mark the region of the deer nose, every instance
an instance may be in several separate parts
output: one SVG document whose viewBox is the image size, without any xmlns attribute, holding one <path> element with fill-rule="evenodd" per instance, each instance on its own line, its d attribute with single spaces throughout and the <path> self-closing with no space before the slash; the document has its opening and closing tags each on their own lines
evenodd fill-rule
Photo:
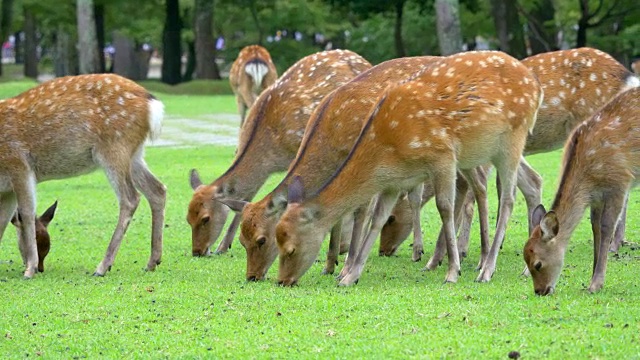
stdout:
<svg viewBox="0 0 640 360">
<path fill-rule="evenodd" d="M 257 280 L 257 279 L 255 275 L 251 275 L 253 276 L 248 276 L 247 279 L 247 281 L 252 282 L 258 281 Z"/>
</svg>

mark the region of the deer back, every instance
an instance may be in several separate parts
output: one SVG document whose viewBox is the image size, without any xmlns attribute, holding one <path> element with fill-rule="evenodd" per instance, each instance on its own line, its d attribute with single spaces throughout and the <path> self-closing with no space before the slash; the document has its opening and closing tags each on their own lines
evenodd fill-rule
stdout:
<svg viewBox="0 0 640 360">
<path fill-rule="evenodd" d="M 545 98 L 539 112 L 535 128 L 528 140 L 525 152 L 529 154 L 550 151 L 561 147 L 573 129 L 583 121 L 587 119 L 597 110 L 620 92 L 631 87 L 640 86 L 640 81 L 621 64 L 608 54 L 592 48 L 579 48 L 545 53 L 526 58 L 521 62 L 534 72 L 542 85 L 545 94 Z"/>
<path fill-rule="evenodd" d="M 256 95 L 273 84 L 277 78 L 277 71 L 268 50 L 259 45 L 250 45 L 243 48 L 232 65 L 229 74 L 229 78 L 230 84 L 234 93 L 238 93 L 240 89 L 251 89 Z M 253 104 L 246 104 L 250 107 Z"/>
</svg>

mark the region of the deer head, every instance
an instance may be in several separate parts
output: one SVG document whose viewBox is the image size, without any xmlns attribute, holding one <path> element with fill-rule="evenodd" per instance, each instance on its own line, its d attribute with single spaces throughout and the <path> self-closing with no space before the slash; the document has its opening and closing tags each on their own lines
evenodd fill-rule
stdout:
<svg viewBox="0 0 640 360">
<path fill-rule="evenodd" d="M 539 224 L 534 229 L 532 235 L 527 242 L 524 248 L 524 259 L 533 279 L 534 286 L 534 290 L 537 295 L 547 295 L 552 293 L 555 287 L 563 266 L 564 256 L 564 247 L 560 242 L 555 241 L 559 229 L 559 225 L 556 213 L 552 211 L 546 212 L 544 206 L 540 205 L 534 211 L 532 218 L 535 224 Z"/>
<path fill-rule="evenodd" d="M 55 201 L 40 217 L 36 218 L 35 226 L 36 234 L 36 239 L 38 255 L 38 272 L 44 272 L 44 261 L 50 250 L 50 237 L 47 228 L 54 216 L 57 206 L 57 201 Z M 21 223 L 19 214 L 16 213 L 11 220 L 12 224 L 16 227 L 19 238 L 21 235 Z"/>
</svg>

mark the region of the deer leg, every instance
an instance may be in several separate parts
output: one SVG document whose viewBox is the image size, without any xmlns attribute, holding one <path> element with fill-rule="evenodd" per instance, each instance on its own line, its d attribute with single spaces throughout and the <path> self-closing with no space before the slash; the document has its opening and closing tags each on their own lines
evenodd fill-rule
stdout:
<svg viewBox="0 0 640 360">
<path fill-rule="evenodd" d="M 8 192 L 0 195 L 0 241 L 2 240 L 5 230 L 15 213 L 17 206 L 16 194 L 12 192 Z"/>
<path fill-rule="evenodd" d="M 477 269 L 480 270 L 486 262 L 489 250 L 489 225 L 488 220 L 489 216 L 487 194 L 487 189 L 486 178 L 479 174 L 475 168 L 470 170 L 463 170 L 462 172 L 469 183 L 474 194 L 474 196 L 478 205 L 478 212 L 480 227 L 481 249 L 481 254 Z"/>
<path fill-rule="evenodd" d="M 619 249 L 622 245 L 624 241 L 624 238 L 626 230 L 626 219 L 629 196 L 629 193 L 626 195 L 623 210 L 621 214 L 620 219 L 617 225 L 613 240 L 610 247 L 610 252 L 617 253 Z"/>
<path fill-rule="evenodd" d="M 422 203 L 422 197 L 424 188 L 424 184 L 422 182 L 421 184 L 412 189 L 408 194 L 409 203 L 412 211 L 413 221 L 413 237 L 414 235 L 412 250 L 413 250 L 412 261 L 416 262 L 419 261 L 424 253 L 423 248 L 423 238 L 420 219 Z"/>
<path fill-rule="evenodd" d="M 329 247 L 326 261 L 325 266 L 321 273 L 324 275 L 329 274 L 333 274 L 338 260 L 339 251 L 342 232 L 342 218 L 331 228 Z"/>
<path fill-rule="evenodd" d="M 385 224 L 397 200 L 400 191 L 393 190 L 380 194 L 378 199 L 376 209 L 371 222 L 371 226 L 359 250 L 355 256 L 355 262 L 346 275 L 341 280 L 339 284 L 341 286 L 349 286 L 357 283 L 361 275 L 366 261 L 371 249 L 381 230 L 383 225 Z M 351 258 L 351 252 L 349 256 Z"/>
<path fill-rule="evenodd" d="M 529 165 L 522 156 L 518 169 L 517 182 L 517 186 L 525 197 L 528 211 L 528 216 L 529 236 L 530 236 L 535 226 L 532 222 L 532 215 L 535 208 L 537 206 L 541 203 L 542 199 L 541 198 L 542 180 L 541 176 Z"/>
<path fill-rule="evenodd" d="M 230 249 L 236 234 L 238 228 L 241 221 L 241 213 L 235 213 L 232 222 L 231 222 L 223 239 L 215 251 L 214 254 L 218 255 L 226 253 Z"/>
<path fill-rule="evenodd" d="M 593 241 L 593 254 L 592 275 L 595 274 L 595 270 L 598 259 L 598 252 L 600 247 L 601 237 L 601 227 L 603 207 L 602 198 L 597 201 L 592 201 L 590 208 L 590 218 L 592 227 Z"/>
<path fill-rule="evenodd" d="M 142 158 L 137 158 L 132 165 L 132 173 L 134 185 L 142 193 L 149 203 L 151 209 L 152 219 L 151 246 L 151 255 L 146 268 L 147 271 L 153 271 L 161 262 L 163 242 L 163 232 L 165 216 L 166 192 L 166 188 L 149 170 L 146 164 Z"/>
<path fill-rule="evenodd" d="M 458 245 L 460 258 L 466 258 L 468 254 L 469 242 L 471 229 L 475 207 L 475 198 L 473 192 L 467 190 L 463 193 L 458 192 L 458 194 L 464 195 L 464 203 L 458 217 L 459 226 Z"/>
<path fill-rule="evenodd" d="M 342 231 L 340 241 L 339 254 L 344 254 L 348 252 L 352 238 L 353 234 L 354 226 L 354 218 L 353 214 L 349 214 L 342 219 Z"/>
<path fill-rule="evenodd" d="M 340 273 L 336 278 L 340 280 L 345 276 L 353 266 L 361 241 L 362 233 L 366 222 L 368 222 L 369 212 L 368 208 L 361 207 L 356 209 L 354 213 L 354 220 L 352 236 L 347 257 Z M 376 202 L 374 197 L 370 203 L 370 207 Z"/>
<path fill-rule="evenodd" d="M 12 179 L 15 194 L 17 201 L 17 209 L 20 220 L 20 235 L 18 241 L 21 254 L 26 268 L 24 274 L 24 279 L 31 279 L 37 272 L 38 259 L 37 246 L 35 235 L 36 203 L 35 195 L 36 187 L 36 183 L 35 176 L 31 173 L 21 173 L 22 177 Z"/>
<path fill-rule="evenodd" d="M 499 213 L 494 240 L 489 253 L 480 273 L 475 281 L 482 282 L 489 282 L 495 270 L 497 258 L 504 239 L 507 224 L 512 212 L 514 203 L 514 193 L 516 181 L 516 176 L 520 158 L 511 159 L 508 154 L 500 161 L 496 161 L 495 163 L 501 183 Z"/>
<path fill-rule="evenodd" d="M 105 256 L 96 269 L 94 276 L 104 276 L 107 271 L 111 268 L 123 237 L 129 225 L 133 215 L 139 203 L 139 196 L 136 190 L 129 171 L 130 165 L 110 166 L 110 161 L 102 161 L 105 165 L 105 170 L 108 178 L 115 192 L 119 202 L 119 216 L 117 224 L 107 249 Z"/>
<path fill-rule="evenodd" d="M 456 193 L 455 189 L 456 177 L 455 161 L 451 161 L 448 165 L 444 167 L 434 175 L 433 180 L 434 188 L 436 196 L 436 205 L 442 221 L 442 232 L 444 235 L 449 264 L 447 273 L 444 282 L 456 283 L 460 273 L 460 263 L 455 230 L 455 201 Z M 462 200 L 458 204 L 461 207 Z"/>
<path fill-rule="evenodd" d="M 617 223 L 619 222 L 620 216 L 623 210 L 627 191 L 620 190 L 609 193 L 604 196 L 604 204 L 600 224 L 600 240 L 596 263 L 590 285 L 588 291 L 593 293 L 599 290 L 603 287 L 607 263 L 608 249 L 614 235 Z"/>
</svg>

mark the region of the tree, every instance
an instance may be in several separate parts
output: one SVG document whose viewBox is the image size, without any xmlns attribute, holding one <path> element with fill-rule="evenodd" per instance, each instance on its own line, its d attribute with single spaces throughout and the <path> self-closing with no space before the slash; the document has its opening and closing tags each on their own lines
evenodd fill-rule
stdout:
<svg viewBox="0 0 640 360">
<path fill-rule="evenodd" d="M 527 20 L 526 27 L 528 31 L 528 39 L 532 55 L 550 51 L 558 50 L 559 47 L 557 43 L 556 36 L 557 30 L 554 22 L 555 18 L 556 10 L 552 0 L 534 0 L 531 4 L 531 9 L 528 11 L 522 7 L 518 6 L 518 10 Z"/>
<path fill-rule="evenodd" d="M 79 60 L 79 70 L 81 74 L 96 73 L 100 72 L 100 63 L 98 49 L 98 44 L 96 32 L 96 25 L 94 13 L 94 7 L 93 0 L 77 0 L 77 15 Z"/>
<path fill-rule="evenodd" d="M 1 14 L 0 21 L 0 45 L 6 40 L 10 32 L 12 26 L 13 18 L 13 6 L 14 0 L 2 0 L 0 7 Z M 2 51 L 0 51 L 0 76 L 2 76 Z"/>
<path fill-rule="evenodd" d="M 493 16 L 500 45 L 501 50 L 519 59 L 521 59 L 527 56 L 526 47 L 524 40 L 524 35 L 522 26 L 520 22 L 519 15 L 516 6 L 515 1 L 491 0 L 491 9 Z"/>
<path fill-rule="evenodd" d="M 437 31 L 441 54 L 444 56 L 453 54 L 462 51 L 462 39 L 459 14 L 459 4 L 458 0 L 436 0 L 434 5 L 437 19 Z"/>
<path fill-rule="evenodd" d="M 221 79 L 216 62 L 216 54 L 215 41 L 213 35 L 213 18 L 214 0 L 195 0 L 194 22 L 196 67 L 195 71 L 198 79 Z"/>
<path fill-rule="evenodd" d="M 36 24 L 36 18 L 33 9 L 27 5 L 23 5 L 23 13 L 24 17 L 23 30 L 25 35 L 24 54 L 24 76 L 36 79 L 38 76 L 38 64 Z"/>
<path fill-rule="evenodd" d="M 165 7 L 166 11 L 162 42 L 163 46 L 162 79 L 163 82 L 172 85 L 180 83 L 182 79 L 181 72 L 182 65 L 181 60 L 182 55 L 181 40 L 182 21 L 180 15 L 179 0 L 165 0 Z"/>
</svg>

